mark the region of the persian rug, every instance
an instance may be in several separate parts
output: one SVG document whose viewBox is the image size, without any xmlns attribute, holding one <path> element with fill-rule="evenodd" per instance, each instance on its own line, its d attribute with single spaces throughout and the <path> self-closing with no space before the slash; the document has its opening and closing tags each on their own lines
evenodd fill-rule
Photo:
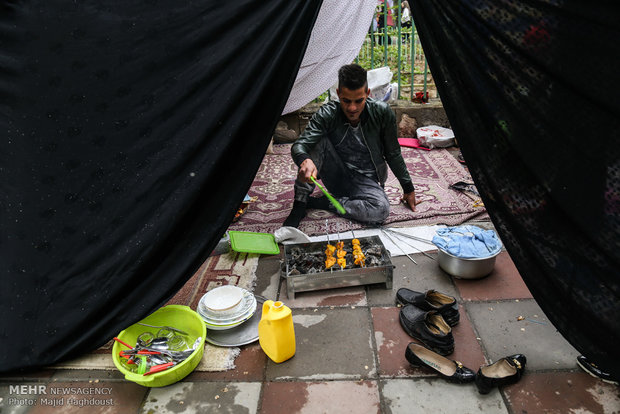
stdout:
<svg viewBox="0 0 620 414">
<path fill-rule="evenodd" d="M 484 207 L 478 205 L 464 193 L 450 189 L 450 185 L 460 181 L 472 182 L 471 176 L 447 149 L 436 149 L 427 151 L 411 148 L 401 147 L 402 153 L 415 187 L 417 200 L 421 202 L 414 212 L 400 202 L 403 192 L 398 181 L 390 170 L 385 187 L 391 206 L 391 212 L 385 224 L 394 227 L 406 227 L 442 224 L 452 226 L 486 213 Z M 294 192 L 293 185 L 297 172 L 297 168 L 290 155 L 291 144 L 279 144 L 273 146 L 274 154 L 266 154 L 247 195 L 257 198 L 238 221 L 230 226 L 230 230 L 272 233 L 281 226 L 292 208 Z M 299 229 L 310 236 L 326 233 L 326 218 L 329 233 L 348 231 L 367 227 L 362 224 L 339 217 L 336 213 L 320 210 L 308 210 L 308 214 L 300 224 Z M 314 195 L 320 195 L 318 188 Z"/>
<path fill-rule="evenodd" d="M 260 255 L 235 252 L 231 250 L 227 253 L 208 258 L 199 269 L 183 287 L 167 304 L 187 305 L 195 311 L 202 296 L 209 290 L 222 285 L 235 285 L 253 291 L 256 275 L 256 270 Z M 240 347 L 219 347 L 206 343 L 203 357 L 195 371 L 223 371 L 235 368 L 234 360 L 240 354 Z M 91 353 L 82 356 L 73 360 L 57 364 L 51 367 L 55 369 L 116 369 L 111 356 L 113 341 L 109 341 L 107 344 Z"/>
</svg>

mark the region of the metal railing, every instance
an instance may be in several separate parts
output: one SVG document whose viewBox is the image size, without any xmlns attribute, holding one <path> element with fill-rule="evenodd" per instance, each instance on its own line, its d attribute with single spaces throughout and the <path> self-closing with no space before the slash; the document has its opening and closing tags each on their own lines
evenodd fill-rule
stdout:
<svg viewBox="0 0 620 414">
<path fill-rule="evenodd" d="M 436 93 L 433 80 L 412 18 L 410 18 L 411 24 L 407 27 L 402 27 L 402 15 L 401 2 L 396 0 L 397 5 L 391 8 L 382 7 L 383 3 L 379 5 L 368 33 L 358 56 L 354 61 L 366 69 L 373 69 L 377 67 L 388 66 L 395 75 L 398 86 L 398 99 L 402 99 L 406 91 L 410 100 L 418 99 L 427 100 L 429 89 Z M 376 22 L 382 18 L 383 22 L 388 22 L 390 10 L 393 16 L 394 26 L 384 25 L 378 28 Z"/>
</svg>

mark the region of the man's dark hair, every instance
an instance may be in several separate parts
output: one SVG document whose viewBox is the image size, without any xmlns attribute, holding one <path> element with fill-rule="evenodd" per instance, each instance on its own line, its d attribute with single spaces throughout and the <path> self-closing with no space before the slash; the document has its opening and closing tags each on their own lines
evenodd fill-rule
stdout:
<svg viewBox="0 0 620 414">
<path fill-rule="evenodd" d="M 338 73 L 338 78 L 339 88 L 346 88 L 350 90 L 356 90 L 363 87 L 366 88 L 367 86 L 367 71 L 360 66 L 356 64 L 349 64 L 341 67 Z"/>
</svg>

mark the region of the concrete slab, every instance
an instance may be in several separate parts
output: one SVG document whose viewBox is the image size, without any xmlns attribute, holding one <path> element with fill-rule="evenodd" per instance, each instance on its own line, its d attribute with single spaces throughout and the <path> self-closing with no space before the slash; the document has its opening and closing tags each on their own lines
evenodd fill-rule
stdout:
<svg viewBox="0 0 620 414">
<path fill-rule="evenodd" d="M 499 392 L 495 390 L 488 394 L 483 396 L 479 394 L 474 384 L 453 384 L 441 379 L 392 379 L 390 380 L 382 380 L 382 390 L 384 398 L 384 404 L 389 408 L 385 411 L 394 414 L 430 413 L 437 414 L 447 413 L 445 414 L 462 413 L 507 414 L 508 410 Z"/>
<path fill-rule="evenodd" d="M 118 369 L 110 370 L 87 370 L 68 369 L 64 370 L 56 370 L 52 376 L 53 381 L 93 381 L 91 382 L 98 381 L 124 380 L 124 375 Z"/>
<path fill-rule="evenodd" d="M 261 412 L 266 413 L 306 414 L 325 413 L 352 414 L 367 413 L 380 413 L 380 403 L 378 387 L 375 381 L 331 381 L 329 382 L 269 382 L 264 385 Z"/>
<path fill-rule="evenodd" d="M 533 299 L 515 301 L 470 303 L 466 303 L 465 306 L 482 341 L 487 356 L 492 362 L 500 358 L 517 353 L 527 355 L 527 370 L 572 369 L 576 367 L 576 358 L 579 354 L 561 335 L 550 322 Z M 519 316 L 523 316 L 522 320 L 518 320 Z"/>
<path fill-rule="evenodd" d="M 401 327 L 398 321 L 400 308 L 393 307 L 387 308 L 372 308 L 371 313 L 372 317 L 379 364 L 379 375 L 382 377 L 407 377 L 425 375 L 433 375 L 432 370 L 413 369 L 405 358 L 405 354 L 406 346 L 411 342 L 415 342 Z"/>
<path fill-rule="evenodd" d="M 616 386 L 605 383 L 583 372 L 569 373 L 554 372 L 542 373 L 526 373 L 518 383 L 505 388 L 504 392 L 515 413 L 540 413 L 544 412 L 551 413 L 615 413 L 620 412 L 620 389 Z"/>
<path fill-rule="evenodd" d="M 392 290 L 387 290 L 381 285 L 368 285 L 368 301 L 371 306 L 394 306 L 396 293 L 398 289 L 403 287 L 418 291 L 424 291 L 433 289 L 452 296 L 458 296 L 458 292 L 455 288 L 449 276 L 439 268 L 436 260 L 433 260 L 421 254 L 410 255 L 417 263 L 417 265 L 412 262 L 405 256 L 393 257 L 391 262 L 395 265 L 393 277 L 393 286 Z M 431 256 L 436 257 L 436 252 L 429 252 Z"/>
<path fill-rule="evenodd" d="M 305 309 L 293 310 L 293 316 L 296 341 L 296 355 L 287 361 L 277 364 L 270 360 L 267 361 L 266 380 L 291 379 L 318 380 L 331 379 L 371 378 L 376 376 L 376 370 L 371 333 L 370 317 L 367 308 L 336 308 L 325 308 Z"/>
<path fill-rule="evenodd" d="M 484 364 L 485 359 L 481 344 L 474 330 L 473 325 L 463 305 L 460 305 L 459 309 L 460 315 L 460 320 L 459 324 L 452 328 L 455 344 L 455 352 L 447 357 L 451 359 L 459 361 L 474 371 L 477 371 L 480 366 Z"/>
<path fill-rule="evenodd" d="M 367 303 L 365 287 L 361 286 L 337 288 L 314 291 L 300 292 L 296 292 L 294 300 L 287 297 L 286 281 L 283 280 L 280 290 L 279 300 L 283 301 L 291 308 L 330 307 L 343 306 L 347 307 L 352 306 L 365 306 Z"/>
<path fill-rule="evenodd" d="M 262 296 L 267 299 L 276 300 L 280 281 L 280 256 L 269 256 L 263 255 L 260 259 L 256 271 L 256 281 L 253 293 L 256 295 Z"/>
<path fill-rule="evenodd" d="M 240 347 L 240 355 L 234 360 L 235 368 L 231 370 L 211 372 L 203 371 L 195 371 L 182 380 L 187 382 L 210 381 L 243 381 L 247 382 L 254 381 L 262 381 L 264 377 L 264 369 L 267 357 L 257 342 Z"/>
<path fill-rule="evenodd" d="M 132 413 L 137 412 L 146 394 L 148 389 L 134 383 L 117 381 L 75 381 L 32 382 L 16 384 L 0 384 L 0 413 L 13 414 L 31 413 L 44 414 L 49 413 L 59 414 L 82 413 L 86 412 L 96 414 Z M 27 393 L 21 393 L 21 386 L 26 386 Z M 11 387 L 20 387 L 19 392 Z"/>
<path fill-rule="evenodd" d="M 261 383 L 237 382 L 232 383 L 228 382 L 183 382 L 160 388 L 152 388 L 140 413 L 176 414 L 181 413 L 191 414 L 196 413 L 213 413 L 217 412 L 257 414 L 261 388 Z"/>
<path fill-rule="evenodd" d="M 495 265 L 491 274 L 484 278 L 470 280 L 454 278 L 454 281 L 463 300 L 470 301 L 496 300 L 521 298 L 526 299 L 531 299 L 532 295 L 522 279 L 512 260 L 507 252 L 503 251 L 497 256 Z"/>
</svg>

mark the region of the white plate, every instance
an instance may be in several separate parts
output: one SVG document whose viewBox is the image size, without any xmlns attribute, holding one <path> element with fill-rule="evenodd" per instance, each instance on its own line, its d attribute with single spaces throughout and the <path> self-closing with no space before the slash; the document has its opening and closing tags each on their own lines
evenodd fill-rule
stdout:
<svg viewBox="0 0 620 414">
<path fill-rule="evenodd" d="M 262 307 L 266 299 L 261 296 L 256 296 L 257 302 L 257 306 L 256 311 L 250 319 L 235 327 L 227 330 L 215 330 L 207 328 L 206 341 L 216 346 L 231 347 L 235 347 L 240 346 L 254 342 L 258 340 L 258 325 L 262 317 Z"/>
<path fill-rule="evenodd" d="M 203 297 L 201 301 L 205 307 L 212 311 L 219 312 L 229 310 L 233 308 L 239 304 L 243 298 L 244 290 L 236 286 L 228 285 L 218 287 L 207 292 Z"/>
<path fill-rule="evenodd" d="M 243 289 L 243 298 L 236 306 L 228 310 L 217 312 L 212 310 L 205 306 L 204 301 L 204 297 L 200 300 L 196 311 L 204 318 L 206 318 L 214 322 L 225 323 L 230 323 L 246 313 L 251 308 L 255 307 L 255 299 L 253 294 L 247 290 Z"/>
<path fill-rule="evenodd" d="M 219 328 L 228 329 L 238 325 L 242 323 L 252 317 L 256 310 L 257 306 L 257 301 L 253 294 L 251 300 L 251 304 L 246 308 L 245 312 L 242 313 L 233 318 L 226 320 L 216 320 L 209 317 L 209 316 L 199 312 L 199 314 L 204 321 L 208 328 L 216 329 Z"/>
<path fill-rule="evenodd" d="M 211 324 L 206 321 L 205 322 L 205 323 L 207 330 L 226 330 L 234 328 L 242 324 L 248 320 L 253 316 L 254 312 L 252 312 L 243 319 L 236 322 L 232 324 L 226 325 L 215 325 Z"/>
<path fill-rule="evenodd" d="M 242 324 L 251 319 L 254 315 L 256 311 L 250 311 L 245 315 L 241 318 L 233 323 L 228 324 L 224 325 L 218 324 L 213 324 L 211 323 L 203 317 L 207 330 L 215 330 L 219 331 L 231 329 L 237 327 Z"/>
<path fill-rule="evenodd" d="M 234 328 L 242 324 L 244 322 L 239 322 L 239 323 L 229 326 L 216 326 L 208 325 L 207 323 L 206 327 L 207 331 L 210 330 L 218 331 L 222 331 Z"/>
</svg>

